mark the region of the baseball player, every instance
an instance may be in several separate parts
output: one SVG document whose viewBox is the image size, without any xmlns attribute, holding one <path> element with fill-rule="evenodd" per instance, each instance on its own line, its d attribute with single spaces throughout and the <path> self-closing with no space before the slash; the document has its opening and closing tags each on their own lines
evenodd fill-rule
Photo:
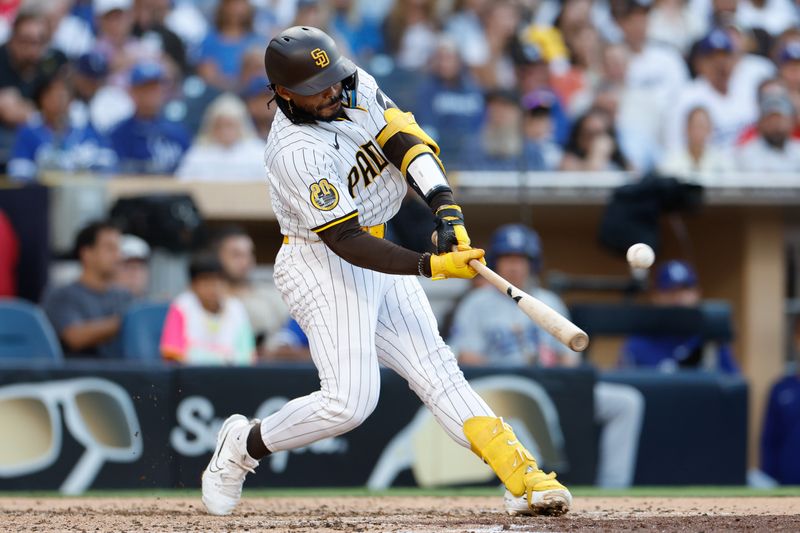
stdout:
<svg viewBox="0 0 800 533">
<path fill-rule="evenodd" d="M 467 264 L 473 259 L 482 260 L 484 251 L 471 248 L 460 207 L 456 205 L 440 160 L 436 143 L 419 127 L 410 113 L 404 113 L 379 89 L 374 78 L 339 53 L 331 37 L 313 27 L 291 27 L 270 40 L 264 60 L 278 108 L 264 152 L 273 208 L 285 239 L 275 261 L 275 282 L 291 312 L 309 338 L 311 355 L 320 375 L 320 391 L 293 400 L 265 420 L 249 420 L 240 414 L 229 417 L 220 428 L 216 449 L 202 477 L 202 499 L 208 511 L 219 516 L 231 513 L 239 501 L 245 476 L 268 454 L 300 447 L 353 430 L 367 418 L 379 401 L 379 363 L 401 374 L 451 437 L 486 462 L 506 485 L 505 506 L 510 514 L 564 514 L 572 503 L 571 493 L 550 474 L 540 471 L 533 456 L 519 443 L 510 426 L 497 417 L 466 381 L 452 352 L 439 335 L 433 312 L 415 275 L 435 279 L 475 277 L 476 271 Z M 426 201 L 436 216 L 437 254 L 412 252 L 383 239 L 385 223 L 395 215 L 409 185 Z"/>
</svg>

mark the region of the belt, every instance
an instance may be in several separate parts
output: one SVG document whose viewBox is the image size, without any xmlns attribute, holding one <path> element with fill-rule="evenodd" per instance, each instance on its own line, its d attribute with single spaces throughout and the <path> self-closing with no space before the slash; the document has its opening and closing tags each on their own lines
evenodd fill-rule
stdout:
<svg viewBox="0 0 800 533">
<path fill-rule="evenodd" d="M 385 234 L 385 223 L 372 226 L 362 226 L 361 229 L 376 238 L 384 238 Z M 313 243 L 318 241 L 306 239 L 301 237 L 284 235 L 283 240 L 283 244 L 300 244 Z"/>
</svg>

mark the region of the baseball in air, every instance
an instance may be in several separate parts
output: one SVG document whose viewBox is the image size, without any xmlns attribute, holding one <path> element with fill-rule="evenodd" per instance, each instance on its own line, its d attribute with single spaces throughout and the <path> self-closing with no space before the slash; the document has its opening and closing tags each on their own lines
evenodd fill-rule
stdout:
<svg viewBox="0 0 800 533">
<path fill-rule="evenodd" d="M 628 250 L 626 255 L 629 265 L 634 268 L 643 269 L 647 269 L 653 265 L 655 258 L 655 254 L 653 250 L 649 245 L 642 243 L 638 243 L 631 246 Z"/>
</svg>

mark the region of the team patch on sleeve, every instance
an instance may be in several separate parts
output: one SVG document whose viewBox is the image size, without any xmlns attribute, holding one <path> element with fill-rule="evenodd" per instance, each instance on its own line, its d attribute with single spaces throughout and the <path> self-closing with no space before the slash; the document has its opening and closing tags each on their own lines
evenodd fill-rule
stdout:
<svg viewBox="0 0 800 533">
<path fill-rule="evenodd" d="M 317 182 L 310 185 L 310 199 L 313 206 L 322 211 L 329 211 L 335 208 L 339 202 L 339 192 L 325 177 Z"/>
</svg>

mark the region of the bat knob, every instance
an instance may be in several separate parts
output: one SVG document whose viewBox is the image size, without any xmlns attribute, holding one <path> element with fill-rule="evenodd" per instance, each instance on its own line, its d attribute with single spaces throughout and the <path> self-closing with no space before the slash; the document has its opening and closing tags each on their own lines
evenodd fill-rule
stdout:
<svg viewBox="0 0 800 533">
<path fill-rule="evenodd" d="M 589 337 L 585 332 L 581 331 L 581 332 L 575 335 L 570 341 L 570 348 L 575 351 L 582 352 L 588 347 L 589 343 Z"/>
</svg>

